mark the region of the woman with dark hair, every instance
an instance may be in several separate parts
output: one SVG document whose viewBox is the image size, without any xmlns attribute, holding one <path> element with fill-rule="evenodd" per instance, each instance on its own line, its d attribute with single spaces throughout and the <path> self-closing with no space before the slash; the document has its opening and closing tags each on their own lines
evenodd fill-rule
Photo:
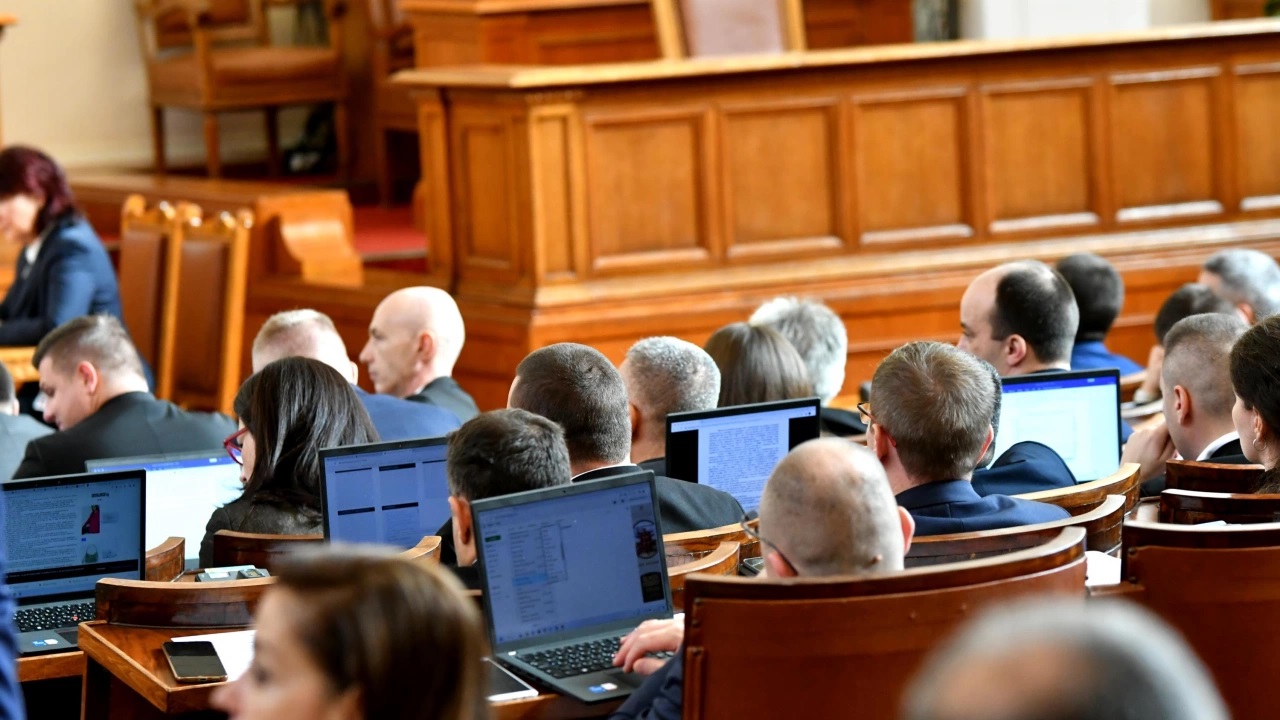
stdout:
<svg viewBox="0 0 1280 720">
<path fill-rule="evenodd" d="M 803 398 L 814 395 L 807 368 L 798 352 L 782 335 L 768 326 L 738 321 L 716 331 L 707 341 L 704 348 L 720 369 L 721 379 L 718 407 L 726 407 L 763 402 Z"/>
<path fill-rule="evenodd" d="M 257 609 L 253 661 L 244 676 L 214 692 L 211 704 L 234 720 L 483 720 L 488 714 L 482 682 L 484 644 L 478 610 L 455 579 L 435 566 L 351 549 L 329 549 L 285 559 L 276 570 L 277 584 L 265 593 Z"/>
<path fill-rule="evenodd" d="M 270 363 L 244 382 L 233 403 L 241 428 L 224 442 L 229 452 L 242 466 L 243 495 L 212 513 L 200 549 L 200 563 L 206 568 L 213 564 L 213 535 L 220 529 L 269 534 L 300 535 L 320 533 L 322 524 L 320 491 L 322 470 L 318 452 L 323 448 L 373 442 L 379 439 L 368 415 L 349 382 L 330 366 L 310 358 L 290 357 Z"/>
<path fill-rule="evenodd" d="M 1233 422 L 1238 433 L 1243 454 L 1249 461 L 1263 465 L 1265 469 L 1259 493 L 1280 493 L 1280 424 L 1280 315 L 1273 315 L 1254 325 L 1236 341 L 1230 355 L 1230 372 L 1236 399 L 1232 412 Z"/>
<path fill-rule="evenodd" d="M 5 241 L 22 245 L 14 280 L 0 306 L 0 346 L 35 345 L 51 330 L 69 319 L 90 314 L 109 314 L 121 319 L 119 291 L 114 270 L 97 234 L 75 210 L 72 195 L 63 171 L 50 157 L 30 147 L 12 146 L 0 151 L 0 235 Z"/>
</svg>

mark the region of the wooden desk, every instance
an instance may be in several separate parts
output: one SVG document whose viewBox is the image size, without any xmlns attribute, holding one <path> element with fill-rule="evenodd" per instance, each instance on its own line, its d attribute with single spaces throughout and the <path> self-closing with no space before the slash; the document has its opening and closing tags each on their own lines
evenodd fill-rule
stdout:
<svg viewBox="0 0 1280 720">
<path fill-rule="evenodd" d="M 24 383 L 38 381 L 39 373 L 32 363 L 35 347 L 0 347 L 0 361 L 12 375 L 15 385 L 20 385 Z"/>
<path fill-rule="evenodd" d="M 1155 310 L 1214 250 L 1240 245 L 1280 253 L 1280 139 L 1273 128 L 1280 109 L 1280 22 L 1258 20 L 1182 26 L 1138 33 L 1023 41 L 930 43 L 766 56 L 555 67 L 467 67 L 411 70 L 398 76 L 418 94 L 423 173 L 418 193 L 424 204 L 433 283 L 453 289 L 469 326 L 457 376 L 484 408 L 502 405 L 516 363 L 532 349 L 563 340 L 592 344 L 617 362 L 639 337 L 672 333 L 699 343 L 722 324 L 745 319 L 760 302 L 776 294 L 815 295 L 841 314 L 852 338 L 846 375 L 852 388 L 892 349 L 911 339 L 956 339 L 959 299 L 972 277 L 1001 261 L 1027 257 L 1051 261 L 1078 251 L 1098 252 L 1114 262 L 1126 281 L 1127 305 L 1109 340 L 1114 350 L 1145 360 Z"/>
<path fill-rule="evenodd" d="M 176 636 L 212 634 L 226 630 L 159 629 L 116 626 L 98 620 L 80 625 L 80 644 L 85 657 L 84 720 L 95 720 L 160 718 L 208 710 L 210 695 L 221 683 L 183 684 L 176 683 L 161 649 L 162 643 Z M 605 703 L 587 706 L 571 698 L 547 694 L 535 698 L 494 704 L 492 708 L 494 720 L 552 720 L 607 717 L 621 703 Z"/>
</svg>

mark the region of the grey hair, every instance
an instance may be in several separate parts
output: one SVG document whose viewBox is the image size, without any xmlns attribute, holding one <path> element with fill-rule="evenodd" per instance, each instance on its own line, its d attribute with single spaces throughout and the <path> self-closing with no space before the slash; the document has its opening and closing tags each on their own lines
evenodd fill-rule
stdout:
<svg viewBox="0 0 1280 720">
<path fill-rule="evenodd" d="M 1057 651 L 1065 665 L 1061 682 L 1053 684 L 1044 697 L 1028 697 L 1022 706 L 1005 698 L 1001 720 L 1065 720 L 1071 718 L 1098 720 L 1225 720 L 1230 716 L 1205 667 L 1175 631 L 1148 611 L 1128 603 L 1100 601 L 1087 604 L 1077 599 L 1039 599 L 990 608 L 931 657 L 907 691 L 904 717 L 908 720 L 939 720 L 955 718 L 986 717 L 979 708 L 959 708 L 947 698 L 946 689 L 957 682 L 957 676 L 987 660 L 1003 661 L 1008 666 Z M 1020 688 L 1006 687 L 1001 692 L 1017 692 Z"/>
<path fill-rule="evenodd" d="M 769 326 L 785 337 L 798 351 L 807 367 L 815 394 L 821 398 L 822 404 L 829 404 L 839 393 L 843 384 L 848 351 L 847 331 L 843 322 L 837 314 L 819 301 L 786 296 L 781 296 L 768 301 L 759 307 L 749 319 L 752 324 Z"/>
<path fill-rule="evenodd" d="M 633 345 L 626 354 L 628 373 L 634 381 L 628 388 L 631 399 L 660 425 L 670 413 L 715 409 L 717 405 L 721 381 L 720 370 L 706 351 L 692 343 L 670 336 L 644 338 Z"/>
<path fill-rule="evenodd" d="M 1255 322 L 1280 311 L 1280 267 L 1272 257 L 1258 250 L 1238 248 L 1219 251 L 1206 260 L 1203 269 L 1221 278 L 1221 296 L 1233 303 L 1246 303 L 1253 308 Z"/>
<path fill-rule="evenodd" d="M 313 309 L 296 309 L 277 313 L 269 317 L 260 329 L 253 342 L 251 353 L 254 369 L 259 370 L 270 362 L 286 357 L 301 356 L 319 360 L 331 365 L 340 372 L 346 371 L 338 365 L 349 362 L 345 344 L 333 321 L 328 315 Z"/>
</svg>

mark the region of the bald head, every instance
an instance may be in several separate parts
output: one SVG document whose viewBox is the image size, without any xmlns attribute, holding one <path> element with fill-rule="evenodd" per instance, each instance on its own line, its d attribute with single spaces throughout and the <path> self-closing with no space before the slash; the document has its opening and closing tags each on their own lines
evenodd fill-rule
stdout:
<svg viewBox="0 0 1280 720">
<path fill-rule="evenodd" d="M 866 449 L 842 439 L 828 438 L 807 441 L 793 449 L 775 468 L 765 486 L 759 507 L 760 535 L 776 545 L 768 549 L 780 552 L 796 574 L 803 576 L 855 575 L 901 570 L 913 527 L 908 516 L 898 508 L 884 471 L 876 457 Z M 766 555 L 771 574 L 780 564 Z"/>
<path fill-rule="evenodd" d="M 357 380 L 355 364 L 349 358 L 345 344 L 331 319 L 323 313 L 310 309 L 283 311 L 268 318 L 255 338 L 252 348 L 252 365 L 254 374 L 270 363 L 286 357 L 305 357 L 320 361 L 336 370 L 352 384 Z"/>
<path fill-rule="evenodd" d="M 1070 357 L 1079 323 L 1079 311 L 1072 289 L 1060 273 L 1039 261 L 1027 260 L 1004 264 L 980 274 L 969 286 L 962 297 L 960 307 L 962 334 L 957 346 L 993 364 L 1002 376 L 1022 375 L 1046 369 L 1070 369 Z"/>
<path fill-rule="evenodd" d="M 369 339 L 360 355 L 377 392 L 402 397 L 414 395 L 436 378 L 451 376 L 465 339 L 465 329 L 462 317 L 452 297 L 441 289 L 426 286 L 400 289 L 388 295 L 377 307 L 369 327 Z"/>
</svg>

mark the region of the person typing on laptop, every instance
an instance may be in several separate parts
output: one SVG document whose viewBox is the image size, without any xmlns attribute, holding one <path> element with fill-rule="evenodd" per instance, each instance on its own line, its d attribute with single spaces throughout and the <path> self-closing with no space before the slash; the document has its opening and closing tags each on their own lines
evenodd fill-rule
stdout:
<svg viewBox="0 0 1280 720">
<path fill-rule="evenodd" d="M 759 534 L 764 565 L 762 578 L 813 577 L 874 574 L 900 571 L 914 532 L 914 524 L 909 514 L 895 504 L 885 472 L 874 456 L 865 449 L 841 439 L 823 438 L 800 444 L 777 465 L 766 484 L 759 509 Z M 683 680 L 683 654 L 677 654 L 667 661 L 653 655 L 678 650 L 683 640 L 683 621 L 662 620 L 645 622 L 624 639 L 613 663 L 627 671 L 651 676 L 611 718 L 615 720 L 677 720 L 682 714 Z"/>
</svg>

